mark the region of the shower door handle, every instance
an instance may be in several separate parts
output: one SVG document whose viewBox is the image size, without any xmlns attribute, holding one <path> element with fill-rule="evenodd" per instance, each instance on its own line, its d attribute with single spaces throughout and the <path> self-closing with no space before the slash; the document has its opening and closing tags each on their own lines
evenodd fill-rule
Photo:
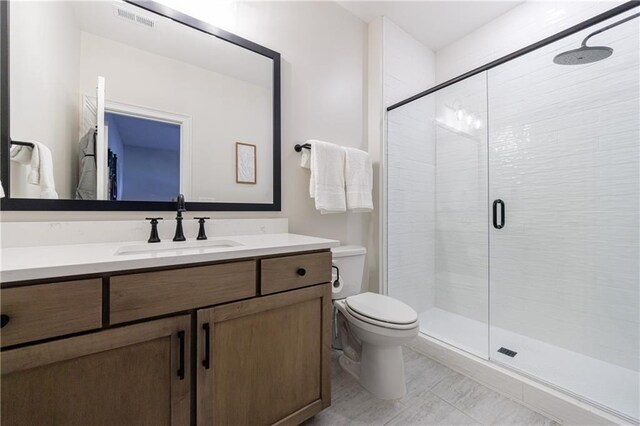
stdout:
<svg viewBox="0 0 640 426">
<path fill-rule="evenodd" d="M 493 203 L 493 224 L 494 228 L 498 229 L 502 229 L 504 227 L 505 221 L 505 203 L 500 199 L 496 199 Z M 499 203 L 500 207 L 500 225 L 498 222 L 497 211 L 497 207 Z"/>
</svg>

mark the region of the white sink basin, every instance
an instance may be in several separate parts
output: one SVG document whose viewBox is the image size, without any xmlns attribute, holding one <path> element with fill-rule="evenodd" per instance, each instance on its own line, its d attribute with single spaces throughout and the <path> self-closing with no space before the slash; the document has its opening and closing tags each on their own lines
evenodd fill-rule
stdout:
<svg viewBox="0 0 640 426">
<path fill-rule="evenodd" d="M 175 255 L 196 254 L 222 251 L 234 247 L 243 245 L 231 240 L 205 240 L 203 241 L 147 243 L 146 244 L 128 245 L 120 247 L 114 255 L 126 255 L 155 254 L 166 256 Z"/>
</svg>

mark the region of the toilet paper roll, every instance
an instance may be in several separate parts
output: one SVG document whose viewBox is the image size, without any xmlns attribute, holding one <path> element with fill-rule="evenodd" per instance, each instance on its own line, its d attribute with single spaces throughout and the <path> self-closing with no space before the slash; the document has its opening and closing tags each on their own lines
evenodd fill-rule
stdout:
<svg viewBox="0 0 640 426">
<path fill-rule="evenodd" d="M 334 279 L 332 283 L 332 293 L 335 294 L 342 292 L 343 286 L 342 280 L 336 280 L 334 276 Z"/>
</svg>

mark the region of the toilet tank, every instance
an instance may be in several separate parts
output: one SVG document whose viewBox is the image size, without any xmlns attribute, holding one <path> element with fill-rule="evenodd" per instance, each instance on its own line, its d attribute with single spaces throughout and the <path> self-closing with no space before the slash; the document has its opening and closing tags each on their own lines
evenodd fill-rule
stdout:
<svg viewBox="0 0 640 426">
<path fill-rule="evenodd" d="M 339 279 L 340 283 L 337 288 L 334 281 L 337 279 L 338 271 L 334 267 L 332 282 L 334 282 L 332 299 L 340 299 L 357 294 L 361 292 L 365 261 L 366 249 L 362 246 L 350 246 L 342 246 L 332 249 L 332 257 L 333 265 L 339 269 Z"/>
</svg>

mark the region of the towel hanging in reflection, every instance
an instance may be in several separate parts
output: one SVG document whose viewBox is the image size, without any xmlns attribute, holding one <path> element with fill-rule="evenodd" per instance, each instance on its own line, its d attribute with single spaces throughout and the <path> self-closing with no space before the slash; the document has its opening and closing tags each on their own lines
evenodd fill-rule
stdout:
<svg viewBox="0 0 640 426">
<path fill-rule="evenodd" d="M 97 188 L 97 171 L 96 166 L 97 162 L 96 151 L 96 129 L 91 129 L 80 139 L 79 146 L 79 176 L 78 185 L 76 191 L 76 199 L 81 200 L 96 200 Z"/>
<path fill-rule="evenodd" d="M 25 165 L 29 165 L 30 169 L 27 178 L 29 184 L 40 186 L 40 198 L 47 199 L 58 199 L 58 195 L 55 189 L 55 184 L 53 170 L 53 161 L 51 152 L 48 147 L 41 143 L 36 141 L 29 141 L 18 144 L 12 144 L 10 150 L 10 159 L 15 162 Z"/>
</svg>

